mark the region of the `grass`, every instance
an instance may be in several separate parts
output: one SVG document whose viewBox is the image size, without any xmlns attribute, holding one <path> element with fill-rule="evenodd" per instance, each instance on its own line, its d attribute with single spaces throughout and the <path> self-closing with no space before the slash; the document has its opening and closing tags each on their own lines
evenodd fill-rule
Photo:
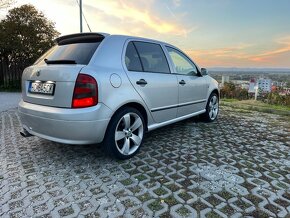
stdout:
<svg viewBox="0 0 290 218">
<path fill-rule="evenodd" d="M 159 196 L 167 194 L 167 191 L 166 190 L 162 188 L 157 188 L 159 189 L 154 190 L 154 193 Z"/>
<path fill-rule="evenodd" d="M 148 209 L 149 208 L 153 211 L 158 211 L 162 209 L 164 207 L 160 204 L 163 204 L 158 200 L 156 200 L 154 201 L 148 205 Z"/>
<path fill-rule="evenodd" d="M 128 178 L 129 179 L 127 179 L 120 181 L 124 186 L 130 185 L 134 182 L 132 180 Z"/>
<path fill-rule="evenodd" d="M 220 196 L 226 200 L 228 200 L 232 198 L 233 197 L 235 196 L 229 192 L 225 191 L 227 190 L 222 190 L 224 191 L 218 193 L 219 195 Z"/>
<path fill-rule="evenodd" d="M 234 99 L 230 98 L 230 99 L 225 98 L 221 100 L 223 101 L 221 102 L 238 102 L 239 100 L 238 99 Z"/>
<path fill-rule="evenodd" d="M 175 205 L 179 203 L 172 194 L 171 196 L 170 194 L 170 196 L 164 199 L 164 202 L 168 204 L 170 206 L 171 206 Z"/>
<path fill-rule="evenodd" d="M 278 105 L 273 105 L 265 103 L 260 101 L 250 100 L 243 100 L 239 102 L 242 104 L 251 105 L 256 106 L 268 108 L 273 109 L 282 110 L 286 110 L 290 111 L 290 107 L 286 106 Z"/>
<path fill-rule="evenodd" d="M 139 181 L 142 181 L 148 178 L 144 175 L 142 174 L 134 177 Z"/>
<path fill-rule="evenodd" d="M 178 214 L 184 217 L 188 216 L 190 213 L 190 212 L 187 208 L 183 207 L 182 207 L 178 209 L 177 212 Z"/>
<path fill-rule="evenodd" d="M 230 106 L 234 108 L 237 108 L 250 110 L 268 113 L 271 113 L 281 115 L 290 116 L 290 107 L 288 106 L 277 105 L 273 105 L 261 102 L 262 101 L 248 100 L 242 100 L 240 101 L 236 99 L 222 99 L 221 102 L 222 105 Z"/>
</svg>

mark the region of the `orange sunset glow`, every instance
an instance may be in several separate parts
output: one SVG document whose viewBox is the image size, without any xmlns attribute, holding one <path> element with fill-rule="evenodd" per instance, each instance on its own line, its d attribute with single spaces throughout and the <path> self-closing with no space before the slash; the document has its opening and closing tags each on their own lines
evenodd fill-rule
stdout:
<svg viewBox="0 0 290 218">
<path fill-rule="evenodd" d="M 256 0 L 233 1 L 223 0 L 218 1 L 204 0 L 170 0 L 166 1 L 156 0 L 139 1 L 119 0 L 83 0 L 83 11 L 90 27 L 95 32 L 106 32 L 112 34 L 122 34 L 146 37 L 168 42 L 177 46 L 186 52 L 201 66 L 208 67 L 216 67 L 220 66 L 229 67 L 290 67 L 290 0 L 266 0 L 262 1 Z M 56 24 L 56 28 L 62 35 L 79 32 L 79 8 L 76 0 L 65 0 L 61 1 L 53 0 L 48 1 L 42 0 L 18 0 L 16 6 L 24 4 L 32 4 Z M 89 31 L 86 23 L 84 23 L 84 31 Z M 7 11 L 2 11 L 0 15 L 3 17 Z"/>
</svg>

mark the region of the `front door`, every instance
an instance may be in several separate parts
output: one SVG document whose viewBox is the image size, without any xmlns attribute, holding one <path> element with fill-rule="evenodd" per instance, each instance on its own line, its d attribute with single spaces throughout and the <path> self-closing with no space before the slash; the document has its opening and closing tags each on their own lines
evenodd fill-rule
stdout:
<svg viewBox="0 0 290 218">
<path fill-rule="evenodd" d="M 168 52 L 171 58 L 174 65 L 175 72 L 177 76 L 178 82 L 178 94 L 179 92 L 178 101 L 178 106 L 177 117 L 179 117 L 201 111 L 201 110 L 205 109 L 207 99 L 206 99 L 208 87 L 207 80 L 199 74 L 197 68 L 193 62 L 184 54 L 180 51 L 174 48 L 166 46 Z"/>
</svg>

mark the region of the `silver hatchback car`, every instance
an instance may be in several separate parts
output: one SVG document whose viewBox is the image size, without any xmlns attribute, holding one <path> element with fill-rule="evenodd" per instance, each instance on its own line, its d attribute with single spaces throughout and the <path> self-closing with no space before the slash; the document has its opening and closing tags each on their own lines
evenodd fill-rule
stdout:
<svg viewBox="0 0 290 218">
<path fill-rule="evenodd" d="M 201 114 L 206 121 L 213 121 L 217 118 L 219 109 L 219 96 L 218 83 L 206 73 L 206 69 L 200 69 L 190 58 L 177 48 L 167 43 L 154 40 L 137 37 L 99 33 L 82 33 L 63 36 L 56 39 L 56 45 L 36 61 L 34 65 L 25 69 L 22 78 L 22 99 L 19 105 L 19 112 L 23 127 L 22 135 L 26 137 L 33 135 L 57 142 L 71 144 L 90 144 L 103 142 L 104 149 L 111 155 L 120 159 L 129 158 L 136 154 L 142 143 L 145 132 Z"/>
</svg>

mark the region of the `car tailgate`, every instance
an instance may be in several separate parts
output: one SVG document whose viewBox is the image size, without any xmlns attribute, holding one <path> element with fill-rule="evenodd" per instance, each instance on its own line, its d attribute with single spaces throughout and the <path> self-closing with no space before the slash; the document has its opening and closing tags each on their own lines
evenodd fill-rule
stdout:
<svg viewBox="0 0 290 218">
<path fill-rule="evenodd" d="M 79 73 L 84 66 L 85 65 L 77 65 L 62 65 L 38 66 L 34 65 L 25 69 L 22 76 L 22 95 L 23 101 L 40 105 L 44 105 L 48 106 L 57 107 L 70 108 L 72 103 L 72 98 L 76 79 Z M 32 89 L 32 85 L 37 84 L 53 84 L 53 89 L 51 93 L 46 93 L 40 90 L 41 88 L 38 90 Z"/>
</svg>

